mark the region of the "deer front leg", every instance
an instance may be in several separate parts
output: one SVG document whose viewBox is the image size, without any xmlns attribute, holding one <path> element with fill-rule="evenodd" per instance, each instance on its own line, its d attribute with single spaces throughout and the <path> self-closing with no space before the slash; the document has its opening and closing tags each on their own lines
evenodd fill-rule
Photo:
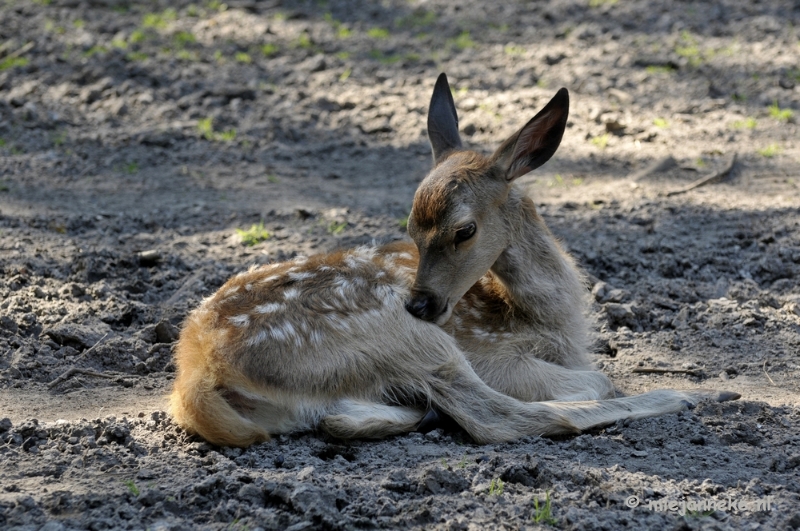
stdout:
<svg viewBox="0 0 800 531">
<path fill-rule="evenodd" d="M 324 430 L 335 437 L 344 439 L 361 438 L 381 438 L 413 431 L 423 417 L 425 412 L 408 407 L 394 406 L 377 403 L 347 399 L 338 402 L 331 413 L 323 418 L 320 424 Z"/>
<path fill-rule="evenodd" d="M 608 377 L 598 371 L 569 369 L 537 358 L 530 354 L 503 350 L 487 355 L 467 355 L 477 375 L 496 391 L 526 402 L 535 402 L 555 400 L 562 401 L 576 401 L 597 400 L 615 397 L 614 388 Z"/>
</svg>

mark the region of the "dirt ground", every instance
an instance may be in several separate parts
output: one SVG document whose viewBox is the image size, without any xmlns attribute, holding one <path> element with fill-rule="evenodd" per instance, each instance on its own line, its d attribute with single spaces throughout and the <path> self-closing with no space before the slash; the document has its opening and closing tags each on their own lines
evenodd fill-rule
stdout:
<svg viewBox="0 0 800 531">
<path fill-rule="evenodd" d="M 423 0 L 201 3 L 52 0 L 0 2 L 0 528 L 7 529 L 475 529 L 800 529 L 800 134 L 800 3 L 790 1 L 566 0 L 535 3 Z M 448 73 L 467 145 L 487 151 L 530 118 L 562 85 L 571 91 L 571 118 L 560 150 L 547 165 L 520 180 L 548 223 L 591 277 L 597 323 L 596 364 L 626 393 L 662 388 L 715 388 L 740 392 L 740 402 L 701 405 L 691 412 L 617 424 L 572 438 L 529 438 L 510 444 L 481 446 L 442 430 L 385 440 L 342 443 L 313 432 L 282 437 L 244 450 L 213 447 L 182 432 L 164 411 L 174 372 L 170 351 L 186 313 L 233 274 L 249 266 L 366 242 L 400 239 L 415 187 L 432 159 L 424 130 L 428 99 L 440 71 Z M 262 223 L 270 238 L 248 246 L 238 231 Z M 686 190 L 699 179 L 716 176 L 706 185 Z"/>
</svg>

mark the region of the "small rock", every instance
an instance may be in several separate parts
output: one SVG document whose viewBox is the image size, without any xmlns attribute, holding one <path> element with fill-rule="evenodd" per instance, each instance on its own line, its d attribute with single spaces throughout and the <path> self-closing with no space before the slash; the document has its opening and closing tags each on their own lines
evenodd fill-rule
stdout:
<svg viewBox="0 0 800 531">
<path fill-rule="evenodd" d="M 156 325 L 155 330 L 156 338 L 159 343 L 172 343 L 178 339 L 178 329 L 167 320 L 162 320 Z"/>
<path fill-rule="evenodd" d="M 157 250 L 147 250 L 141 252 L 137 254 L 138 260 L 140 265 L 147 267 L 155 265 L 161 261 L 162 257 L 161 252 Z"/>
<path fill-rule="evenodd" d="M 449 493 L 453 494 L 461 492 L 465 490 L 469 487 L 469 482 L 454 472 L 437 467 L 426 471 L 422 479 L 422 485 L 425 490 L 433 494 Z"/>
<path fill-rule="evenodd" d="M 592 290 L 592 294 L 596 301 L 601 304 L 607 302 L 607 296 L 610 290 L 610 288 L 607 283 L 600 281 L 595 284 Z"/>
<path fill-rule="evenodd" d="M 719 375 L 719 378 L 724 381 L 728 381 L 729 380 L 729 376 L 727 372 L 726 371 L 722 371 Z"/>
<path fill-rule="evenodd" d="M 643 458 L 649 456 L 648 452 L 641 450 L 635 450 L 630 453 L 634 457 L 638 457 Z"/>
</svg>

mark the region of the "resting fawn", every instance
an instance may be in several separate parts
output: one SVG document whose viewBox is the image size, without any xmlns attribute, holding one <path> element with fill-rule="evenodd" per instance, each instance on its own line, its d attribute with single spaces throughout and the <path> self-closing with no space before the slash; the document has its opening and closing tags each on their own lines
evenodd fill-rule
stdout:
<svg viewBox="0 0 800 531">
<path fill-rule="evenodd" d="M 616 399 L 611 381 L 590 366 L 587 291 L 583 277 L 546 227 L 531 201 L 512 181 L 547 162 L 559 145 L 567 122 L 569 98 L 563 87 L 534 118 L 508 139 L 489 157 L 462 148 L 455 106 L 444 73 L 435 85 L 427 118 L 435 166 L 416 191 L 407 229 L 414 242 L 360 248 L 252 268 L 232 278 L 187 318 L 176 351 L 177 377 L 170 401 L 177 423 L 218 445 L 246 446 L 289 431 L 319 427 L 337 438 L 382 437 L 414 430 L 429 410 L 445 412 L 479 443 L 507 441 L 528 435 L 573 433 L 622 419 L 647 417 L 680 411 L 707 397 L 721 401 L 739 398 L 738 393 L 662 390 Z"/>
</svg>

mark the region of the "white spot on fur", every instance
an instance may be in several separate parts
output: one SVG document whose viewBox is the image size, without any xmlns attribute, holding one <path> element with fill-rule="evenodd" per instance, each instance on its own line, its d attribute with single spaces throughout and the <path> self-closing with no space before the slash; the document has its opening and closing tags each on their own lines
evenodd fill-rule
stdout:
<svg viewBox="0 0 800 531">
<path fill-rule="evenodd" d="M 290 300 L 297 299 L 299 296 L 299 290 L 295 288 L 290 288 L 284 291 L 284 299 L 286 300 Z"/>
<path fill-rule="evenodd" d="M 259 281 L 260 284 L 267 284 L 271 283 L 280 278 L 281 278 L 281 275 L 271 275 Z"/>
<path fill-rule="evenodd" d="M 318 330 L 314 329 L 310 331 L 309 338 L 309 339 L 312 344 L 316 345 L 320 345 L 323 341 L 323 336 L 321 332 Z"/>
<path fill-rule="evenodd" d="M 325 265 L 322 266 L 321 265 L 318 269 L 319 272 L 324 272 L 331 271 L 335 268 Z"/>
<path fill-rule="evenodd" d="M 308 257 L 304 255 L 300 255 L 291 261 L 293 262 L 300 265 L 304 264 L 308 261 Z"/>
<path fill-rule="evenodd" d="M 252 284 L 249 283 L 245 285 L 245 290 L 248 291 L 252 291 L 253 287 Z"/>
<path fill-rule="evenodd" d="M 284 305 L 280 303 L 265 303 L 267 304 L 259 305 L 255 306 L 254 310 L 260 314 L 264 314 L 275 313 L 284 309 Z"/>
<path fill-rule="evenodd" d="M 235 326 L 240 327 L 244 327 L 249 325 L 250 319 L 248 315 L 244 314 L 235 316 L 228 318 L 229 322 Z"/>
<path fill-rule="evenodd" d="M 354 269 L 358 268 L 359 264 L 357 260 L 353 256 L 349 255 L 344 258 L 345 265 L 346 264 L 349 268 Z"/>
<path fill-rule="evenodd" d="M 413 259 L 412 255 L 406 252 L 403 252 L 398 255 L 399 257 L 400 258 L 406 260 L 411 260 Z"/>
<path fill-rule="evenodd" d="M 297 273 L 291 273 L 288 275 L 290 279 L 297 281 L 301 281 L 309 279 L 314 278 L 315 274 L 310 272 L 301 272 Z"/>
<path fill-rule="evenodd" d="M 252 336 L 246 341 L 246 345 L 252 347 L 264 342 L 269 339 L 270 335 L 266 330 L 259 330 L 256 334 Z"/>
<path fill-rule="evenodd" d="M 382 270 L 375 275 L 375 277 L 376 279 L 385 277 L 386 276 L 386 272 Z"/>
</svg>

